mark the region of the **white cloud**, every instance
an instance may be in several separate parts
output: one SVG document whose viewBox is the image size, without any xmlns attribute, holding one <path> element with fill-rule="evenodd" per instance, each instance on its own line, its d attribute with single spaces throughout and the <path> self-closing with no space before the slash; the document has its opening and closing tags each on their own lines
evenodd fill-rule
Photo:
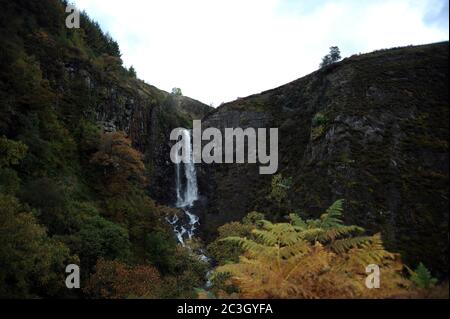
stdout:
<svg viewBox="0 0 450 319">
<path fill-rule="evenodd" d="M 425 16 L 443 0 L 382 0 L 378 1 L 350 0 L 322 1 L 312 9 L 304 10 L 307 0 L 126 0 L 75 0 L 76 4 L 107 29 L 120 44 L 125 65 L 134 65 L 140 78 L 164 90 L 169 90 L 173 87 L 181 87 L 184 94 L 208 103 L 218 104 L 278 86 L 300 77 L 316 69 L 321 59 L 331 45 L 339 45 L 344 55 L 403 45 L 427 43 L 448 40 L 448 29 L 426 22 Z"/>
</svg>

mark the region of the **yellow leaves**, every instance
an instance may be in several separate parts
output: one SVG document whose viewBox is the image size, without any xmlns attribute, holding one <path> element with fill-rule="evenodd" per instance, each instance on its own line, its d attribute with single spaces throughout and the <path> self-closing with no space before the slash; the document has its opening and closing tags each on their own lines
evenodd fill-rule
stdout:
<svg viewBox="0 0 450 319">
<path fill-rule="evenodd" d="M 266 245 L 271 246 L 275 245 L 288 246 L 293 245 L 302 239 L 301 234 L 290 224 L 285 223 L 273 224 L 267 221 L 263 221 L 263 229 L 256 229 L 252 231 L 260 241 Z"/>
<path fill-rule="evenodd" d="M 403 265 L 397 256 L 385 250 L 380 234 L 356 238 L 353 234 L 364 230 L 360 227 L 341 225 L 342 201 L 338 201 L 318 220 L 304 221 L 296 215 L 289 216 L 293 224 L 281 223 L 275 224 L 262 220 L 262 227 L 252 231 L 253 239 L 233 237 L 224 240 L 239 244 L 245 251 L 238 263 L 230 264 L 217 268 L 216 273 L 226 272 L 231 275 L 231 282 L 240 289 L 240 297 L 247 298 L 385 298 L 395 296 L 404 296 L 408 294 L 409 281 L 402 276 Z M 383 278 L 383 288 L 373 290 L 366 288 L 365 281 L 367 277 L 366 267 L 374 263 L 380 267 Z"/>
<path fill-rule="evenodd" d="M 381 265 L 384 263 L 395 259 L 395 255 L 385 250 L 383 244 L 380 233 L 368 238 L 359 245 L 361 247 L 352 248 L 348 253 L 349 255 L 357 265 L 364 266 L 364 267 L 371 264 L 376 264 Z"/>
<path fill-rule="evenodd" d="M 290 249 L 290 254 L 280 254 L 280 258 L 251 258 L 241 257 L 239 264 L 230 264 L 218 268 L 216 272 L 226 272 L 233 274 L 233 282 L 238 285 L 241 291 L 241 297 L 248 298 L 312 298 L 316 297 L 308 287 L 313 284 L 316 278 L 315 274 L 324 273 L 329 267 L 330 261 L 335 254 L 326 251 L 322 245 L 318 244 L 310 247 L 306 252 L 299 254 L 292 253 L 296 250 L 293 246 L 288 246 L 280 249 Z M 299 245 L 303 246 L 300 241 Z"/>
<path fill-rule="evenodd" d="M 299 242 L 295 245 L 280 247 L 279 250 L 278 255 L 280 258 L 287 259 L 294 257 L 301 257 L 305 254 L 309 253 L 311 249 L 310 245 L 306 242 Z"/>
<path fill-rule="evenodd" d="M 357 247 L 371 240 L 371 237 L 354 237 L 350 238 L 346 238 L 334 241 L 330 244 L 330 248 L 337 253 L 344 253 L 349 250 L 353 248 Z"/>
</svg>

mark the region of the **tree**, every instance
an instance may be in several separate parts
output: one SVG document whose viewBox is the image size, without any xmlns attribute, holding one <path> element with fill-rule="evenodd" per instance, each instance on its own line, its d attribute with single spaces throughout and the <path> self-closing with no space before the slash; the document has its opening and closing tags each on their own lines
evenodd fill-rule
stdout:
<svg viewBox="0 0 450 319">
<path fill-rule="evenodd" d="M 132 66 L 131 65 L 128 71 L 129 75 L 134 78 L 138 77 L 137 76 L 137 74 L 135 68 Z"/>
<path fill-rule="evenodd" d="M 38 217 L 40 223 L 44 224 L 51 235 L 60 235 L 65 234 L 73 229 L 75 223 L 74 216 L 70 211 L 68 204 L 70 200 L 68 190 L 64 184 L 60 181 L 44 177 L 31 180 L 30 182 L 24 184 L 19 192 L 21 201 L 40 211 L 39 212 Z"/>
<path fill-rule="evenodd" d="M 182 95 L 182 90 L 179 88 L 173 88 L 171 94 L 175 96 L 182 96 L 183 94 Z"/>
<path fill-rule="evenodd" d="M 112 259 L 126 260 L 130 257 L 131 253 L 130 249 L 131 247 L 127 230 L 116 224 L 106 220 L 100 216 L 95 216 L 85 219 L 82 223 L 80 231 L 75 236 L 80 242 L 78 253 L 82 262 L 86 264 L 89 269 L 94 265 L 98 258 L 101 257 Z"/>
<path fill-rule="evenodd" d="M 12 165 L 16 165 L 24 158 L 28 148 L 25 144 L 8 139 L 4 136 L 0 138 L 0 168 L 6 167 Z"/>
<path fill-rule="evenodd" d="M 131 141 L 124 132 L 104 133 L 98 146 L 98 150 L 92 157 L 90 162 L 100 168 L 105 179 L 106 187 L 110 193 L 115 194 L 125 193 L 130 187 L 130 183 L 137 183 L 141 185 L 146 182 L 145 171 L 145 166 L 143 162 L 143 155 L 132 147 Z"/>
<path fill-rule="evenodd" d="M 93 53 L 97 56 L 104 54 L 119 58 L 121 57 L 120 49 L 118 43 L 113 39 L 109 33 L 104 33 L 97 22 L 93 21 L 86 13 L 87 12 L 82 12 L 80 17 L 81 21 L 81 25 L 86 35 L 86 42 L 88 46 L 92 49 Z"/>
<path fill-rule="evenodd" d="M 96 271 L 90 278 L 85 290 L 91 297 L 96 298 L 114 299 L 135 298 L 158 298 L 161 282 L 160 275 L 154 267 L 145 265 L 130 266 L 118 261 L 109 261 L 101 258 L 97 263 L 96 267 Z"/>
<path fill-rule="evenodd" d="M 106 33 L 103 37 L 103 39 L 106 43 L 106 51 L 109 55 L 114 56 L 120 58 L 121 56 L 121 54 L 120 49 L 118 44 L 112 37 L 109 33 Z"/>
<path fill-rule="evenodd" d="M 430 272 L 425 266 L 422 262 L 421 262 L 415 271 L 410 271 L 411 275 L 411 281 L 418 287 L 424 289 L 428 289 L 434 287 L 437 283 L 437 279 L 432 277 L 431 273 Z"/>
<path fill-rule="evenodd" d="M 39 296 L 61 296 L 61 292 L 65 290 L 64 282 L 66 265 L 73 263 L 78 263 L 78 259 L 70 254 L 69 249 L 60 242 L 48 237 L 45 228 L 39 225 L 33 214 L 25 210 L 15 197 L 0 195 L 0 298 L 33 298 Z"/>
<path fill-rule="evenodd" d="M 162 231 L 158 231 L 150 232 L 146 237 L 145 243 L 146 253 L 147 260 L 153 265 L 160 269 L 163 274 L 168 273 L 174 272 L 174 269 L 177 262 L 176 257 L 176 251 L 177 247 L 173 237 L 173 233 Z"/>
<path fill-rule="evenodd" d="M 324 56 L 320 65 L 320 68 L 322 68 L 332 64 L 341 60 L 341 55 L 339 47 L 335 46 L 331 46 L 333 47 L 330 47 L 330 51 L 328 55 Z"/>
<path fill-rule="evenodd" d="M 216 274 L 231 274 L 231 283 L 240 289 L 240 297 L 249 298 L 379 298 L 394 296 L 407 296 L 410 282 L 402 276 L 402 265 L 398 257 L 384 249 L 380 235 L 368 236 L 357 236 L 364 230 L 356 226 L 347 226 L 342 224 L 342 201 L 337 201 L 317 220 L 304 220 L 294 214 L 290 216 L 290 223 L 281 223 L 275 224 L 264 220 L 262 228 L 252 230 L 254 238 L 230 237 L 224 240 L 239 244 L 245 252 L 237 263 L 223 265 L 216 269 Z M 383 284 L 380 289 L 367 289 L 365 282 L 367 276 L 366 267 L 371 264 L 379 265 L 383 270 Z"/>
<path fill-rule="evenodd" d="M 11 166 L 19 164 L 21 160 L 25 157 L 27 150 L 27 146 L 21 142 L 10 140 L 3 136 L 4 137 L 0 137 L 0 192 L 6 194 L 14 195 L 19 189 L 20 185 L 20 180 L 15 170 L 9 167 Z"/>
<path fill-rule="evenodd" d="M 8 168 L 0 168 L 0 193 L 12 195 L 16 194 L 20 187 L 20 179 L 17 174 L 15 170 Z"/>
<path fill-rule="evenodd" d="M 333 63 L 338 61 L 341 60 L 341 55 L 339 47 L 335 46 L 331 46 L 333 47 L 330 47 L 330 56 L 331 60 Z"/>
</svg>

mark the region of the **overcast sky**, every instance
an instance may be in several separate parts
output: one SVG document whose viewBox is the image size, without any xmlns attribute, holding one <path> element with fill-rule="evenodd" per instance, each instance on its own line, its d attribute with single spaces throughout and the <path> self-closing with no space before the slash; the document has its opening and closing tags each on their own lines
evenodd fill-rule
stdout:
<svg viewBox="0 0 450 319">
<path fill-rule="evenodd" d="M 449 40 L 448 0 L 73 0 L 80 9 L 84 10 L 119 42 L 125 66 L 135 66 L 139 78 L 168 92 L 174 87 L 180 87 L 185 95 L 216 106 L 222 103 L 279 86 L 303 76 L 317 69 L 322 57 L 328 53 L 328 48 L 333 45 L 339 46 L 344 57 L 384 48 L 414 44 L 421 44 Z"/>
</svg>

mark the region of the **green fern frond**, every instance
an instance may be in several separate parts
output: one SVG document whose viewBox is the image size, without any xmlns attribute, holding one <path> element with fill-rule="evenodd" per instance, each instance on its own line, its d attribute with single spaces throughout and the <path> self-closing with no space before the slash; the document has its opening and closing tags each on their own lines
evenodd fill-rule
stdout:
<svg viewBox="0 0 450 319">
<path fill-rule="evenodd" d="M 282 245 L 280 246 L 289 246 L 296 245 L 301 240 L 302 240 L 300 233 L 299 233 L 293 229 L 292 231 L 288 231 L 284 233 L 279 235 L 280 241 L 278 242 Z"/>
<path fill-rule="evenodd" d="M 327 209 L 327 213 L 332 216 L 341 216 L 343 212 L 343 206 L 345 202 L 343 199 L 339 199 L 341 200 L 338 200 L 334 203 Z"/>
<path fill-rule="evenodd" d="M 273 232 L 267 230 L 263 230 L 255 229 L 251 232 L 265 245 L 272 246 L 277 244 L 279 239 Z"/>
<path fill-rule="evenodd" d="M 366 266 L 370 264 L 376 264 L 380 265 L 389 260 L 395 260 L 395 255 L 385 250 L 380 233 L 376 235 L 372 236 L 365 242 L 361 243 L 360 247 L 352 249 L 350 252 L 353 252 L 353 256 L 356 261 L 361 265 Z"/>
<path fill-rule="evenodd" d="M 314 242 L 318 240 L 318 238 L 322 236 L 325 232 L 325 230 L 321 228 L 308 228 L 310 229 L 300 230 L 300 236 L 305 239 L 311 242 Z"/>
<path fill-rule="evenodd" d="M 321 221 L 321 227 L 324 228 L 329 228 L 341 226 L 343 225 L 342 217 L 343 213 L 343 208 L 344 200 L 338 200 L 332 205 L 327 209 L 326 214 L 323 214 L 320 219 Z"/>
<path fill-rule="evenodd" d="M 339 238 L 347 236 L 351 236 L 353 234 L 358 232 L 360 233 L 364 232 L 364 229 L 360 227 L 356 226 L 341 226 L 337 227 L 331 228 L 325 230 L 322 234 L 319 235 L 318 239 L 320 242 L 333 241 Z"/>
<path fill-rule="evenodd" d="M 287 223 L 273 224 L 269 222 L 265 222 L 263 228 L 264 229 L 254 229 L 252 232 L 256 237 L 258 241 L 262 244 L 270 246 L 287 246 L 292 245 L 298 242 L 302 238 L 300 234 L 295 227 Z"/>
<path fill-rule="evenodd" d="M 364 236 L 366 237 L 358 237 L 348 238 L 337 240 L 333 242 L 330 244 L 330 248 L 336 253 L 341 254 L 346 252 L 350 250 L 351 249 L 359 247 L 363 244 L 366 243 L 371 240 L 371 237 L 370 237 Z"/>
<path fill-rule="evenodd" d="M 252 240 L 246 238 L 236 237 L 228 237 L 221 240 L 220 241 L 235 243 L 235 244 L 240 246 L 247 253 L 251 255 L 255 256 L 259 255 L 266 258 L 273 258 L 273 256 L 276 256 L 276 252 L 275 247 L 270 246 L 258 243 Z"/>
<path fill-rule="evenodd" d="M 298 227 L 298 229 L 306 229 L 307 227 L 307 223 L 297 214 L 290 214 L 289 216 L 289 220 L 290 220 L 293 226 Z"/>
<path fill-rule="evenodd" d="M 279 253 L 280 257 L 284 259 L 284 260 L 288 260 L 290 258 L 295 257 L 302 258 L 303 256 L 311 251 L 311 247 L 309 243 L 305 241 L 300 241 L 295 245 L 287 246 L 280 248 Z"/>
</svg>

